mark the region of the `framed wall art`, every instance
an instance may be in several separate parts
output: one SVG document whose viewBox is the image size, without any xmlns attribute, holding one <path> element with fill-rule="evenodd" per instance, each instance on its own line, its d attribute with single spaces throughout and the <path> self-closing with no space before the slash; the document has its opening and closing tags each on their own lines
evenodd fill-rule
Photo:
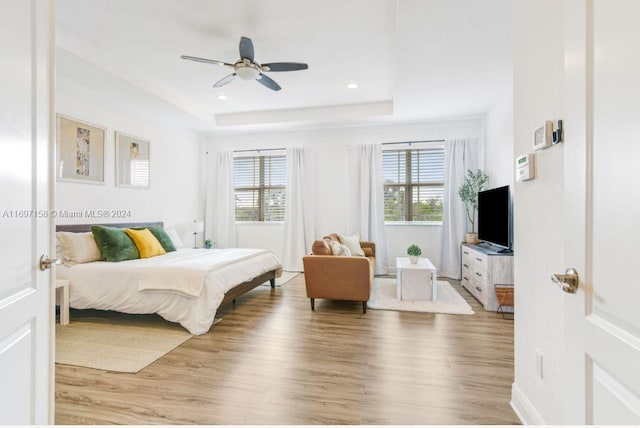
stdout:
<svg viewBox="0 0 640 428">
<path fill-rule="evenodd" d="M 150 188 L 150 142 L 145 140 L 118 132 L 115 133 L 116 151 L 116 185 L 120 187 L 124 187 L 146 189 Z"/>
<path fill-rule="evenodd" d="M 57 152 L 56 175 L 58 181 L 67 181 L 94 184 L 104 184 L 105 135 L 106 129 L 100 126 L 84 122 L 61 115 L 57 115 L 56 128 L 56 140 Z"/>
</svg>

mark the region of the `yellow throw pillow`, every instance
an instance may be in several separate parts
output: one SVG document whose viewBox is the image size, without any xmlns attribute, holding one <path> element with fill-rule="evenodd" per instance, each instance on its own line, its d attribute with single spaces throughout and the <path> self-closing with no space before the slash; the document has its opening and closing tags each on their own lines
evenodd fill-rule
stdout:
<svg viewBox="0 0 640 428">
<path fill-rule="evenodd" d="M 140 254 L 140 258 L 147 258 L 166 254 L 166 252 L 156 237 L 152 234 L 150 230 L 145 228 L 141 230 L 125 229 L 125 231 L 129 237 L 133 240 Z"/>
</svg>

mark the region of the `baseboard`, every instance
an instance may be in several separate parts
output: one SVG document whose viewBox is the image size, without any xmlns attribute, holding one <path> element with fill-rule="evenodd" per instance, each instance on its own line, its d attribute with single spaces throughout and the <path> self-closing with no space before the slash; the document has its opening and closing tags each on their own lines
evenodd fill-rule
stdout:
<svg viewBox="0 0 640 428">
<path fill-rule="evenodd" d="M 523 425 L 547 425 L 531 402 L 517 385 L 513 382 L 512 387 L 512 398 L 510 402 L 510 405 Z"/>
</svg>

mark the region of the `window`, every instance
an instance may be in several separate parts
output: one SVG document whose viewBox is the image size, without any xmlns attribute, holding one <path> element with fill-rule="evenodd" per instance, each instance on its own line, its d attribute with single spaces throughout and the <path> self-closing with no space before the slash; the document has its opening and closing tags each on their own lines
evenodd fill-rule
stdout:
<svg viewBox="0 0 640 428">
<path fill-rule="evenodd" d="M 131 159 L 130 164 L 129 172 L 130 176 L 130 184 L 135 187 L 149 187 L 149 159 Z"/>
<path fill-rule="evenodd" d="M 234 158 L 235 213 L 236 221 L 248 221 L 271 222 L 284 221 L 286 192 L 286 156 L 280 155 L 264 156 L 238 157 Z"/>
<path fill-rule="evenodd" d="M 444 148 L 429 148 L 427 149 L 413 149 L 387 150 L 382 152 L 382 168 L 384 187 L 384 198 L 385 222 L 441 222 L 443 217 L 444 173 Z"/>
</svg>

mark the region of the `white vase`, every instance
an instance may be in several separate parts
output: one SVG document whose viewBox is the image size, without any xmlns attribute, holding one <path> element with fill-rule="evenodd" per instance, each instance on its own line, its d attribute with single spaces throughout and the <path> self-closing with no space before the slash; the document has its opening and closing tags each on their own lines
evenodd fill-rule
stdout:
<svg viewBox="0 0 640 428">
<path fill-rule="evenodd" d="M 409 256 L 409 257 L 411 264 L 417 264 L 419 259 L 419 256 Z"/>
</svg>

